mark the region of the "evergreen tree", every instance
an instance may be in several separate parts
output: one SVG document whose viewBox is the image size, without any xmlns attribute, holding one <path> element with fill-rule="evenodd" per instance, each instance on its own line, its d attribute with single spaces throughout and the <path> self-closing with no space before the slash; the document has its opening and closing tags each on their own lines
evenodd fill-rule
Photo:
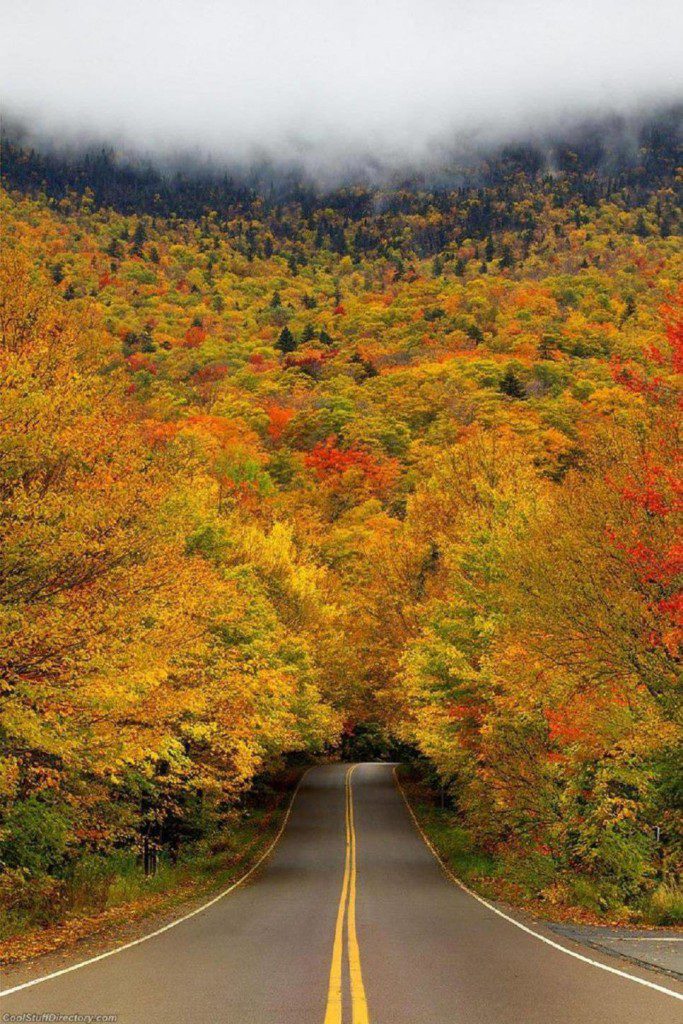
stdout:
<svg viewBox="0 0 683 1024">
<path fill-rule="evenodd" d="M 512 368 L 508 366 L 499 384 L 499 390 L 504 394 L 515 399 L 522 399 L 526 398 L 526 390 L 523 383 Z"/>
<path fill-rule="evenodd" d="M 136 255 L 141 256 L 143 253 L 143 246 L 147 239 L 147 232 L 143 221 L 138 221 L 135 228 L 132 241 L 131 252 Z"/>
<path fill-rule="evenodd" d="M 650 233 L 643 214 L 641 210 L 638 214 L 634 228 L 634 233 L 641 238 L 649 237 Z"/>
<path fill-rule="evenodd" d="M 501 252 L 500 267 L 504 269 L 508 269 L 514 267 L 514 258 L 511 249 L 509 245 L 504 245 Z"/>
<path fill-rule="evenodd" d="M 622 325 L 636 313 L 636 302 L 631 294 L 627 298 L 624 311 L 621 318 L 621 323 Z"/>
<path fill-rule="evenodd" d="M 148 353 L 154 352 L 156 347 L 153 338 L 151 325 L 147 324 L 140 333 L 137 338 L 140 347 L 140 351 Z"/>
<path fill-rule="evenodd" d="M 292 333 L 286 325 L 281 332 L 275 346 L 283 355 L 294 351 L 297 347 L 297 343 Z"/>
</svg>

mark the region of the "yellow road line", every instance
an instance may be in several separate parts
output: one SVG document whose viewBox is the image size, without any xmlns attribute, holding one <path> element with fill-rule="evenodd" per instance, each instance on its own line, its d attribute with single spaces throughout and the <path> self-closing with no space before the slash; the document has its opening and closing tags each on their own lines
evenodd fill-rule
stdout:
<svg viewBox="0 0 683 1024">
<path fill-rule="evenodd" d="M 353 1024 L 369 1024 L 367 1004 L 361 968 L 359 948 L 356 929 L 356 878 L 357 874 L 356 859 L 356 840 L 351 779 L 356 766 L 354 766 L 347 775 L 347 782 L 348 824 L 350 828 L 351 844 L 351 866 L 347 934 L 352 1003 L 352 1018 Z"/>
<path fill-rule="evenodd" d="M 344 875 L 336 922 L 326 1010 L 324 1024 L 342 1024 L 342 971 L 343 927 L 349 885 L 351 852 L 349 822 L 348 796 L 345 796 L 346 847 Z M 346 774 L 346 788 L 348 788 L 350 769 Z"/>
<path fill-rule="evenodd" d="M 351 778 L 356 766 L 354 764 L 345 774 L 345 809 L 346 843 L 345 866 L 341 892 L 336 921 L 326 1009 L 324 1024 L 342 1024 L 343 1010 L 343 937 L 344 921 L 348 907 L 347 936 L 353 1024 L 369 1024 L 367 1005 L 361 969 L 359 947 L 357 938 L 355 905 L 356 895 L 356 845 Z"/>
</svg>

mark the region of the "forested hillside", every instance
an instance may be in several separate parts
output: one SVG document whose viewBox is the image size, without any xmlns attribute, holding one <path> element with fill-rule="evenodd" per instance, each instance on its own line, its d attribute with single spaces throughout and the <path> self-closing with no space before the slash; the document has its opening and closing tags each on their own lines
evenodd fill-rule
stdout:
<svg viewBox="0 0 683 1024">
<path fill-rule="evenodd" d="M 38 891 L 55 900 L 79 865 L 104 863 L 118 850 L 136 850 L 147 833 L 170 855 L 218 831 L 239 794 L 291 754 L 329 751 L 360 727 L 404 742 L 433 765 L 459 818 L 481 849 L 537 863 L 543 899 L 604 911 L 674 917 L 680 861 L 680 544 L 676 531 L 681 489 L 677 440 L 683 329 L 679 206 L 676 199 L 676 133 L 670 126 L 644 134 L 634 161 L 606 169 L 598 148 L 565 149 L 553 169 L 532 152 L 513 152 L 486 163 L 459 186 L 346 187 L 325 195 L 298 184 L 277 194 L 113 169 L 110 155 L 69 165 L 9 146 L 4 190 L 0 382 L 2 760 L 0 764 L 0 890 L 14 908 Z"/>
</svg>

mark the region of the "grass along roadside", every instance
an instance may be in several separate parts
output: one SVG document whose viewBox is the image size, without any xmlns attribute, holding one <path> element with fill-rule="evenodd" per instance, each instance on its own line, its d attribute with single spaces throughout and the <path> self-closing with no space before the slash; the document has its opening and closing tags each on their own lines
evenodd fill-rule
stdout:
<svg viewBox="0 0 683 1024">
<path fill-rule="evenodd" d="M 509 851 L 491 853 L 480 848 L 454 810 L 440 807 L 439 796 L 426 780 L 405 765 L 397 769 L 401 786 L 421 827 L 448 868 L 471 889 L 488 899 L 504 902 L 550 921 L 588 925 L 668 927 L 683 925 L 683 888 L 664 883 L 656 887 L 640 908 L 605 906 L 600 881 L 584 875 L 561 871 L 547 856 Z"/>
<path fill-rule="evenodd" d="M 136 853 L 124 851 L 106 858 L 84 860 L 80 870 L 53 900 L 37 886 L 32 896 L 4 907 L 0 919 L 0 964 L 9 967 L 43 955 L 67 950 L 78 942 L 108 934 L 114 936 L 121 928 L 153 917 L 181 912 L 189 904 L 216 894 L 241 878 L 265 852 L 278 833 L 303 770 L 298 770 L 281 779 L 263 806 L 236 809 L 225 828 L 185 851 L 174 863 L 161 858 L 156 874 L 145 878 Z"/>
</svg>

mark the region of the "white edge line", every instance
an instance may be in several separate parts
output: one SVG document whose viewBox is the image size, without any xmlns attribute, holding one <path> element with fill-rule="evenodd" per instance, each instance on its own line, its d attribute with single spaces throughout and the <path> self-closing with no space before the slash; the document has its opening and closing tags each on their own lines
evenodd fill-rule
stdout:
<svg viewBox="0 0 683 1024">
<path fill-rule="evenodd" d="M 451 881 L 469 895 L 494 913 L 523 931 L 550 946 L 578 960 L 623 978 L 627 979 L 674 998 L 683 1001 L 683 995 L 665 987 L 587 957 L 564 946 L 531 929 L 514 918 L 506 914 L 466 886 L 447 866 L 423 830 L 408 800 L 394 766 L 393 773 L 395 782 L 416 828 L 425 844 L 430 850 L 446 875 Z"/>
<path fill-rule="evenodd" d="M 86 960 L 15 986 L 0 993 L 1 998 L 83 968 L 143 943 L 168 931 L 208 909 L 244 883 L 269 856 L 282 836 L 289 819 L 298 792 L 306 776 L 312 769 L 308 768 L 301 777 L 293 793 L 280 828 L 273 840 L 264 852 L 248 871 L 235 882 L 210 900 L 194 910 L 158 929 L 141 937 Z"/>
</svg>

